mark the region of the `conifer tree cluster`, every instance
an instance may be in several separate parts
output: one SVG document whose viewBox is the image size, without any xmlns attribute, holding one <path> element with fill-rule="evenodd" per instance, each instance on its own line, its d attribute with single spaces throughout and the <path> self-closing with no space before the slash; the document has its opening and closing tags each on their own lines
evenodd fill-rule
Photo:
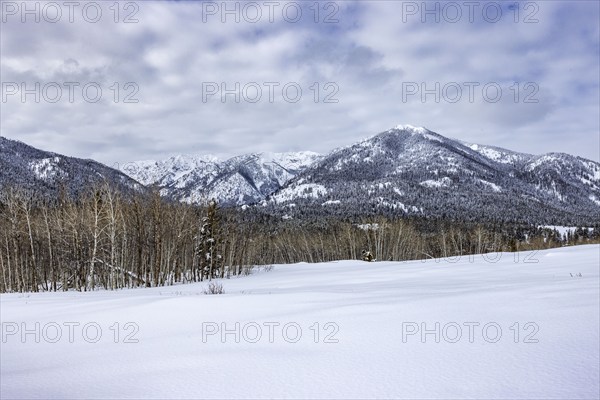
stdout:
<svg viewBox="0 0 600 400">
<path fill-rule="evenodd" d="M 213 199 L 209 203 L 207 207 L 206 214 L 201 221 L 201 225 L 198 236 L 198 242 L 196 250 L 196 254 L 198 262 L 198 268 L 202 281 L 205 277 L 210 280 L 220 276 L 223 269 L 223 258 L 219 251 L 220 232 L 219 229 L 220 219 L 219 219 L 217 202 Z"/>
</svg>

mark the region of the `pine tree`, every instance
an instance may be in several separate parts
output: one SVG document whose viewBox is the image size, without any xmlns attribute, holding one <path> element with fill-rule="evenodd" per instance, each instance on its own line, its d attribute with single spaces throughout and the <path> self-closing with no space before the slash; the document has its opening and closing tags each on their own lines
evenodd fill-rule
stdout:
<svg viewBox="0 0 600 400">
<path fill-rule="evenodd" d="M 198 264 L 202 281 L 205 277 L 210 280 L 218 276 L 222 268 L 222 257 L 218 250 L 219 248 L 219 225 L 220 219 L 218 213 L 218 207 L 215 200 L 211 200 L 208 206 L 206 216 L 202 218 L 202 222 L 198 238 L 197 252 Z"/>
</svg>

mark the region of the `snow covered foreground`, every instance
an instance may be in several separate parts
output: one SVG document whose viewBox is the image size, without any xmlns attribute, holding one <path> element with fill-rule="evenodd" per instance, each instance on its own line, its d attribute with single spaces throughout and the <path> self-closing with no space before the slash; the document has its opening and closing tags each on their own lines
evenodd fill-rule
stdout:
<svg viewBox="0 0 600 400">
<path fill-rule="evenodd" d="M 368 263 L 349 261 L 320 264 L 277 265 L 273 270 L 223 282 L 226 295 L 202 295 L 207 283 L 158 288 L 86 293 L 3 294 L 1 298 L 2 343 L 1 348 L 1 398 L 391 398 L 599 398 L 599 274 L 600 246 L 592 245 L 519 254 L 519 259 L 505 252 L 496 263 L 482 258 L 417 262 L 390 262 Z"/>
</svg>

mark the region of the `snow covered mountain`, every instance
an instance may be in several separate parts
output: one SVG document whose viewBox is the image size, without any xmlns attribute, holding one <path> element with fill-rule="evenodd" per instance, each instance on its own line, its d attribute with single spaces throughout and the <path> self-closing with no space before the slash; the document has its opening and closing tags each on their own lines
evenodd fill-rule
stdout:
<svg viewBox="0 0 600 400">
<path fill-rule="evenodd" d="M 9 188 L 15 188 L 29 190 L 48 197 L 56 196 L 61 188 L 74 195 L 82 193 L 89 189 L 92 185 L 107 181 L 115 187 L 124 192 L 135 190 L 144 190 L 144 186 L 140 184 L 123 173 L 92 160 L 87 160 L 70 157 L 37 149 L 21 142 L 0 137 L 0 193 Z"/>
<path fill-rule="evenodd" d="M 161 189 L 161 193 L 178 200 L 193 203 L 202 203 L 214 198 L 222 204 L 236 206 L 259 202 L 280 188 L 296 175 L 323 157 L 314 152 L 291 152 L 289 153 L 263 153 L 243 155 L 221 161 L 211 156 L 174 156 L 162 161 L 141 161 L 124 165 L 123 171 L 133 178 L 146 185 L 155 185 Z"/>
<path fill-rule="evenodd" d="M 163 161 L 143 161 L 124 165 L 122 169 L 127 175 L 93 161 L 71 158 L 35 149 L 20 142 L 0 138 L 0 189 L 11 186 L 21 186 L 48 194 L 57 194 L 60 186 L 66 186 L 71 193 L 81 192 L 91 183 L 107 180 L 125 190 L 139 189 L 149 186 L 158 187 L 164 196 L 191 203 L 203 203 L 212 198 L 227 206 L 255 205 L 256 209 L 286 218 L 320 217 L 326 215 L 352 218 L 373 215 L 442 217 L 477 222 L 518 222 L 570 226 L 595 224 L 600 218 L 600 163 L 562 153 L 534 155 L 446 138 L 425 128 L 401 125 L 352 145 L 335 150 L 325 156 L 310 152 L 248 154 L 224 160 L 209 156 L 175 156 Z"/>
<path fill-rule="evenodd" d="M 465 220 L 540 221 L 598 221 L 600 211 L 600 163 L 561 153 L 553 153 L 538 156 L 515 152 L 495 147 L 470 144 L 447 138 L 427 129 L 401 125 L 355 144 L 334 151 L 301 173 L 262 204 L 268 209 L 283 212 L 289 217 L 308 213 L 342 215 L 365 215 L 383 212 L 392 215 L 407 214 L 456 218 Z"/>
</svg>

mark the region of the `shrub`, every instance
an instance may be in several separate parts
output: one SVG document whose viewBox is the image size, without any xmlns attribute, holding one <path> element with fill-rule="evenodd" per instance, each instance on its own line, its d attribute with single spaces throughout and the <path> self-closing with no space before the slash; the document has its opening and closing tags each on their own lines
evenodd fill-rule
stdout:
<svg viewBox="0 0 600 400">
<path fill-rule="evenodd" d="M 208 295 L 217 294 L 224 294 L 225 292 L 222 284 L 218 282 L 210 282 L 208 288 L 209 289 L 204 290 L 203 293 Z"/>
</svg>

